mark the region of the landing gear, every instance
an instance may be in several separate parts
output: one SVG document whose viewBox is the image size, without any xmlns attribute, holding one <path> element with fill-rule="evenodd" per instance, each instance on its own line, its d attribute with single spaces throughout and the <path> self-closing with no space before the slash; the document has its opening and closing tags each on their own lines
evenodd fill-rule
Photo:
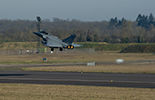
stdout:
<svg viewBox="0 0 155 100">
<path fill-rule="evenodd" d="M 63 51 L 63 48 L 60 47 L 59 50 L 62 51 Z"/>
<path fill-rule="evenodd" d="M 51 53 L 53 53 L 54 49 L 55 48 L 51 48 Z"/>
<path fill-rule="evenodd" d="M 54 51 L 54 48 L 51 48 L 51 51 Z"/>
<path fill-rule="evenodd" d="M 61 51 L 63 51 L 63 48 L 61 47 L 57 48 Z M 51 48 L 51 52 L 53 53 L 54 49 L 55 48 Z"/>
</svg>

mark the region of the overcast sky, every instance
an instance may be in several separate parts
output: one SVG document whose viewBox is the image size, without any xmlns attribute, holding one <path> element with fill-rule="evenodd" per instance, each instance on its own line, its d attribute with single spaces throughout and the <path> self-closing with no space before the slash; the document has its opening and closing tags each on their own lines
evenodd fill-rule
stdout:
<svg viewBox="0 0 155 100">
<path fill-rule="evenodd" d="M 116 17 L 119 19 L 123 18 L 123 17 L 128 20 L 135 21 L 139 13 L 142 14 L 149 15 L 151 12 L 155 17 L 155 0 L 0 0 L 0 19 L 13 19 L 11 20 L 21 19 L 36 20 L 36 16 L 38 16 L 38 15 L 43 19 L 50 19 L 51 21 L 55 17 L 62 19 L 67 19 L 69 18 L 70 20 L 75 19 L 83 21 L 102 21 L 104 20 L 109 21 L 111 17 L 112 18 Z"/>
</svg>

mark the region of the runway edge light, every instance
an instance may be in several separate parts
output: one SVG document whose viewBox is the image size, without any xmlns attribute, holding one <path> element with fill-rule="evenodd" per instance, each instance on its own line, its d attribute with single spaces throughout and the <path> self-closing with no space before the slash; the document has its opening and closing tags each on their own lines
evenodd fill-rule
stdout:
<svg viewBox="0 0 155 100">
<path fill-rule="evenodd" d="M 87 66 L 95 66 L 95 62 L 89 62 L 88 61 Z"/>
<path fill-rule="evenodd" d="M 125 62 L 124 61 L 123 59 L 122 59 L 116 59 L 116 63 L 120 64 Z"/>
</svg>

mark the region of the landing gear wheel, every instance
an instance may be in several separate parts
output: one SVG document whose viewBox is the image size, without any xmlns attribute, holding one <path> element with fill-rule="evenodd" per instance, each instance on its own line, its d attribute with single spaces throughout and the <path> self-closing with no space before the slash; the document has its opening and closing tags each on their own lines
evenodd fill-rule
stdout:
<svg viewBox="0 0 155 100">
<path fill-rule="evenodd" d="M 54 48 L 51 48 L 51 51 L 54 51 Z"/>
<path fill-rule="evenodd" d="M 63 48 L 59 48 L 60 51 L 63 51 Z"/>
</svg>

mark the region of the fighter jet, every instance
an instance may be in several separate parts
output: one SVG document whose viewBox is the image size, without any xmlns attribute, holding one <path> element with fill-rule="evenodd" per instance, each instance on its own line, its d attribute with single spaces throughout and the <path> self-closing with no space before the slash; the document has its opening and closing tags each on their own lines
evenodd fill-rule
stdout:
<svg viewBox="0 0 155 100">
<path fill-rule="evenodd" d="M 40 31 L 41 27 L 40 29 L 41 19 L 38 15 L 37 17 L 38 25 L 37 23 L 38 32 L 33 32 L 34 34 L 42 38 L 44 40 L 42 41 L 41 41 L 43 45 L 48 47 L 51 48 L 51 54 L 54 50 L 54 48 L 59 48 L 60 51 L 63 51 L 63 49 L 73 49 L 75 47 L 80 47 L 83 45 L 74 44 L 72 43 L 74 40 L 76 36 L 77 35 L 73 34 L 67 38 L 62 40 L 55 36 L 49 34 L 45 31 Z"/>
<path fill-rule="evenodd" d="M 33 32 L 34 34 L 42 38 L 44 40 L 40 42 L 43 44 L 43 45 L 48 47 L 51 48 L 51 52 L 55 51 L 54 50 L 54 48 L 59 48 L 60 51 L 63 51 L 63 49 L 73 49 L 75 47 L 80 47 L 83 45 L 74 44 L 72 43 L 74 40 L 76 36 L 77 35 L 73 34 L 70 36 L 62 40 L 55 36 L 49 34 L 45 31 L 41 31 L 37 32 Z"/>
</svg>

